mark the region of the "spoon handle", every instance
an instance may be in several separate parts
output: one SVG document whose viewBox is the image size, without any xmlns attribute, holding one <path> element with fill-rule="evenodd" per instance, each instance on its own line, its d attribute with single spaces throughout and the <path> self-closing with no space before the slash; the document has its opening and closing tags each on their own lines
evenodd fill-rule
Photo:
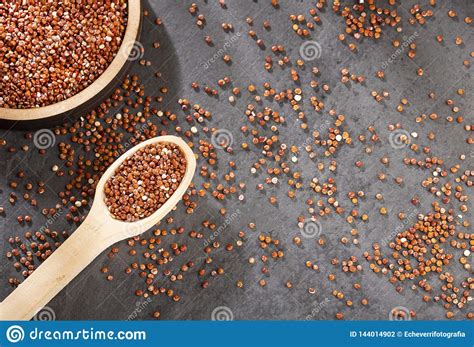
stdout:
<svg viewBox="0 0 474 347">
<path fill-rule="evenodd" d="M 92 217 L 88 217 L 72 235 L 56 250 L 0 304 L 0 320 L 29 320 L 54 297 L 73 279 L 105 249 L 109 246 L 108 242 L 113 242 L 101 236 L 107 234 L 99 232 L 104 224 Z"/>
</svg>

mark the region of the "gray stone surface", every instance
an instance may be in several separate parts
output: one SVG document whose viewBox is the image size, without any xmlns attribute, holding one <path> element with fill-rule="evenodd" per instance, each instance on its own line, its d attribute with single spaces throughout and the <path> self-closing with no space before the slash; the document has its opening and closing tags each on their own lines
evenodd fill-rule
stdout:
<svg viewBox="0 0 474 347">
<path fill-rule="evenodd" d="M 346 192 L 362 190 L 366 193 L 359 210 L 370 214 L 370 222 L 356 224 L 360 234 L 360 245 L 343 246 L 338 240 L 349 233 L 351 226 L 335 214 L 321 219 L 322 235 L 328 240 L 324 248 L 316 247 L 314 239 L 304 239 L 300 248 L 292 244 L 293 237 L 301 235 L 295 221 L 300 214 L 309 217 L 305 204 L 307 198 L 316 198 L 308 186 L 312 177 L 328 178 L 332 175 L 327 169 L 320 174 L 314 165 L 318 160 L 329 163 L 323 156 L 311 161 L 304 152 L 293 166 L 302 173 L 304 187 L 293 201 L 287 198 L 288 187 L 284 179 L 275 187 L 266 186 L 262 193 L 254 188 L 266 178 L 264 171 L 252 176 L 249 169 L 259 154 L 254 146 L 247 153 L 238 146 L 245 138 L 238 128 L 247 123 L 243 110 L 252 100 L 245 88 L 251 82 L 261 91 L 266 80 L 277 90 L 296 87 L 290 79 L 290 67 L 282 69 L 275 64 L 272 74 L 263 70 L 264 59 L 273 44 L 283 44 L 293 61 L 299 57 L 299 48 L 303 41 L 292 30 L 288 17 L 290 13 L 308 15 L 309 1 L 280 1 L 282 7 L 277 11 L 266 1 L 227 1 L 228 9 L 221 9 L 216 1 L 198 1 L 199 10 L 206 16 L 206 27 L 198 29 L 187 9 L 192 1 L 144 1 L 150 13 L 144 22 L 141 42 L 146 49 L 144 58 L 153 62 L 149 68 L 133 63 L 131 72 L 140 75 L 148 94 L 156 95 L 160 86 L 167 84 L 169 92 L 162 108 L 176 112 L 181 126 L 188 128 L 176 99 L 184 97 L 212 112 L 212 119 L 206 125 L 228 130 L 232 134 L 235 152 L 231 154 L 219 151 L 218 175 L 225 174 L 229 159 L 237 163 L 237 182 L 246 181 L 245 202 L 239 202 L 235 196 L 223 204 L 210 197 L 201 200 L 196 212 L 189 217 L 182 206 L 172 213 L 175 221 L 170 227 L 183 226 L 188 230 L 202 230 L 201 221 L 207 218 L 219 226 L 227 223 L 218 210 L 225 205 L 229 214 L 238 213 L 219 236 L 221 249 L 213 253 L 213 266 L 223 266 L 227 274 L 211 279 L 209 289 L 201 290 L 196 269 L 187 274 L 184 282 L 170 284 L 183 299 L 177 303 L 164 296 L 159 296 L 146 303 L 132 294 L 136 288 L 144 288 L 144 282 L 136 273 L 126 276 L 122 270 L 136 258 L 127 255 L 126 241 L 119 243 L 120 254 L 111 262 L 105 251 L 49 304 L 58 319 L 125 319 L 134 312 L 142 319 L 150 319 L 152 311 L 159 310 L 163 319 L 210 319 L 212 311 L 219 306 L 229 307 L 235 319 L 333 319 L 336 312 L 342 310 L 347 319 L 387 319 L 391 308 L 401 306 L 416 310 L 418 319 L 444 319 L 444 311 L 440 304 L 422 303 L 420 290 L 412 291 L 406 283 L 404 293 L 398 294 L 385 276 L 373 274 L 362 256 L 363 250 L 370 250 L 373 242 L 386 240 L 400 224 L 396 214 L 404 210 L 414 221 L 416 213 L 426 213 L 433 198 L 420 188 L 420 182 L 430 173 L 402 165 L 402 158 L 413 153 L 408 148 L 394 149 L 389 144 L 388 124 L 399 122 L 406 130 L 420 134 L 415 143 L 431 146 L 434 154 L 445 159 L 448 165 L 458 162 L 458 154 L 465 153 L 464 169 L 473 169 L 472 149 L 466 143 L 467 134 L 460 125 L 443 121 L 451 112 L 444 100 L 452 98 L 460 108 L 466 124 L 471 123 L 474 103 L 472 71 L 462 64 L 474 47 L 472 27 L 462 22 L 465 16 L 474 16 L 474 5 L 467 0 L 442 1 L 433 9 L 435 14 L 424 26 L 406 24 L 412 0 L 397 5 L 404 22 L 404 32 L 400 34 L 389 28 L 377 44 L 368 40 L 360 41 L 356 55 L 336 38 L 345 26 L 328 6 L 321 15 L 321 22 L 310 36 L 321 45 L 321 58 L 306 63 L 305 71 L 300 73 L 304 95 L 319 95 L 327 106 L 322 114 L 313 111 L 306 96 L 304 106 L 310 128 L 324 127 L 330 107 L 347 116 L 345 129 L 355 138 L 352 146 L 343 146 L 336 155 L 338 199 L 347 210 L 351 208 Z M 10 207 L 8 203 L 8 183 L 20 167 L 31 177 L 48 181 L 48 188 L 43 200 L 53 204 L 64 183 L 55 177 L 49 168 L 57 162 L 57 151 L 54 147 L 44 156 L 38 156 L 33 150 L 11 154 L 1 149 L 0 182 L 0 205 L 7 208 L 6 214 L 0 217 L 0 252 L 9 251 L 8 236 L 23 234 L 28 228 L 19 226 L 15 220 L 17 214 L 31 214 L 34 221 L 32 229 L 45 223 L 39 210 L 23 204 Z M 249 265 L 248 256 L 260 257 L 263 253 L 256 238 L 260 232 L 270 233 L 280 240 L 285 253 L 284 260 L 270 261 L 268 277 L 261 273 L 261 265 Z M 259 108 L 270 106 L 286 116 L 286 123 L 280 129 L 280 139 L 289 145 L 301 146 L 312 133 L 301 131 L 295 113 L 287 106 L 264 100 Z M 227 100 L 231 90 L 220 91 L 218 99 L 194 92 L 190 86 L 193 80 L 216 88 L 217 80 L 227 75 L 244 91 L 234 107 Z M 192 240 L 184 235 L 163 238 L 163 248 L 181 240 L 188 245 L 188 252 L 169 265 L 169 269 L 176 272 L 184 261 L 203 259 L 203 240 Z M 333 257 L 346 258 L 356 254 L 365 269 L 361 273 L 346 275 L 329 263 Z M 416 32 L 417 56 L 412 61 L 405 52 L 388 61 L 395 52 L 390 40 L 407 38 Z M 365 145 L 356 140 L 359 134 L 368 134 L 368 125 L 374 125 L 380 137 L 370 156 L 364 153 Z M 3 260 L 0 267 L 1 299 L 13 290 L 6 283 L 9 276 L 16 275 L 11 262 Z M 332 91 L 327 94 L 309 89 L 311 66 L 318 66 L 321 71 L 318 81 L 329 84 Z M 364 84 L 341 84 L 339 70 L 343 67 L 368 78 Z M 246 230 L 248 238 L 244 248 L 230 253 L 223 249 L 225 244 L 236 239 L 240 230 Z M 246 16 L 254 17 L 254 29 L 265 42 L 266 50 L 261 50 L 247 34 Z M 27 142 L 20 131 L 2 130 L 0 136 L 16 147 Z M 356 304 L 350 309 L 331 295 L 333 289 L 341 290 Z M 234 60 L 229 67 L 219 58 L 212 62 L 212 57 L 223 47 Z M 377 211 L 383 205 L 373 199 L 376 192 L 383 193 L 389 214 L 384 218 Z M 416 124 L 415 116 L 437 112 L 441 120 Z M 370 95 L 371 90 L 390 91 L 390 98 L 377 104 Z M 468 276 L 455 260 L 449 269 L 459 280 Z M 394 109 L 403 96 L 410 101 L 403 114 Z M 385 83 L 374 76 L 385 61 L 387 65 Z M 115 278 L 109 283 L 99 271 L 106 264 Z M 321 266 L 318 273 L 305 268 L 305 260 L 315 261 Z M 378 161 L 383 154 L 390 156 L 391 164 L 387 169 Z M 53 226 L 58 230 L 74 228 L 60 219 Z M 226 34 L 221 27 L 222 22 L 231 22 L 235 30 Z M 388 183 L 382 183 L 375 178 L 380 171 L 388 174 Z M 415 194 L 421 198 L 421 207 L 415 207 L 409 201 Z M 401 187 L 391 183 L 396 176 L 404 176 L 405 182 Z M 203 39 L 205 35 L 211 35 L 215 45 L 208 48 Z M 448 9 L 455 9 L 460 17 L 454 20 L 447 16 Z M 268 204 L 270 194 L 279 198 L 278 207 Z M 152 22 L 158 15 L 165 25 L 157 29 Z M 456 35 L 463 37 L 464 45 L 458 47 L 453 42 Z M 364 160 L 365 168 L 361 170 L 354 167 L 355 160 Z M 354 281 L 360 281 L 364 289 L 356 291 L 351 287 Z M 437 140 L 429 141 L 425 135 L 430 131 L 436 132 Z M 438 44 L 434 38 L 440 33 L 445 37 L 445 44 Z M 371 304 L 363 308 L 358 302 L 366 296 Z M 267 19 L 271 21 L 271 30 L 265 30 L 261 24 Z M 260 288 L 257 281 L 265 276 L 268 286 Z M 457 87 L 466 89 L 465 97 L 456 96 Z M 419 65 L 425 69 L 423 78 L 415 75 Z M 327 282 L 328 273 L 336 273 L 336 282 Z M 256 222 L 256 232 L 248 231 L 247 224 Z M 235 288 L 236 280 L 244 280 L 244 289 Z M 466 311 L 456 311 L 455 319 L 463 319 Z M 161 71 L 164 82 L 153 76 L 155 71 Z M 438 95 L 432 101 L 426 96 L 432 90 Z M 284 285 L 289 279 L 294 283 L 290 291 Z M 155 41 L 162 43 L 160 49 L 152 49 Z M 308 293 L 308 287 L 316 287 L 314 296 Z M 209 136 L 200 131 L 195 140 Z M 195 183 L 200 186 L 203 180 L 197 175 Z"/>
</svg>

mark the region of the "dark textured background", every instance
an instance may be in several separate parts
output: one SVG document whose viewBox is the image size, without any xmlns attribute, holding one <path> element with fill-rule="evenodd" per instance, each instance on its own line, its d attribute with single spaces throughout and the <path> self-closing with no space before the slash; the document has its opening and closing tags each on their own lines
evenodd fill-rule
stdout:
<svg viewBox="0 0 474 347">
<path fill-rule="evenodd" d="M 135 259 L 128 255 L 125 241 L 119 244 L 120 254 L 111 262 L 105 251 L 49 304 L 57 319 L 125 319 L 135 311 L 140 319 L 150 319 L 152 311 L 159 310 L 163 319 L 210 319 L 212 311 L 219 306 L 226 306 L 231 310 L 235 319 L 307 319 L 333 319 L 336 312 L 342 309 L 347 319 L 387 319 L 391 308 L 401 306 L 418 311 L 417 319 L 444 319 L 444 311 L 440 304 L 423 304 L 419 290 L 413 292 L 406 283 L 404 294 L 397 294 L 386 277 L 374 275 L 362 257 L 363 251 L 371 249 L 372 243 L 388 237 L 400 224 L 396 214 L 403 210 L 415 220 L 415 213 L 426 213 L 433 198 L 420 189 L 420 181 L 430 173 L 402 165 L 401 159 L 412 153 L 407 147 L 399 150 L 389 147 L 387 124 L 400 122 L 407 131 L 419 133 L 415 143 L 431 146 L 434 154 L 445 159 L 448 165 L 456 162 L 460 152 L 468 155 L 463 167 L 473 169 L 472 151 L 465 142 L 467 136 L 460 125 L 446 123 L 443 118 L 451 113 L 444 100 L 454 98 L 468 124 L 473 121 L 472 110 L 474 105 L 472 72 L 461 63 L 474 48 L 472 27 L 462 22 L 465 16 L 474 16 L 474 7 L 471 1 L 438 1 L 434 15 L 424 26 L 407 24 L 408 10 L 413 1 L 405 1 L 397 7 L 403 18 L 405 31 L 400 34 L 389 28 L 378 42 L 362 40 L 355 55 L 336 38 L 345 25 L 327 6 L 321 15 L 322 21 L 312 33 L 312 39 L 319 42 L 322 49 L 320 58 L 306 63 L 306 71 L 300 73 L 307 96 L 311 67 L 317 65 L 321 71 L 318 81 L 331 85 L 330 94 L 319 92 L 327 107 L 346 115 L 346 128 L 355 140 L 352 146 L 343 146 L 336 156 L 338 164 L 337 184 L 339 200 L 346 210 L 351 208 L 346 196 L 348 191 L 364 190 L 367 198 L 361 202 L 360 210 L 370 214 L 369 223 L 358 223 L 360 246 L 342 246 L 338 240 L 349 233 L 350 227 L 343 219 L 335 215 L 321 219 L 322 233 L 328 240 L 324 249 L 315 246 L 313 239 L 304 239 L 301 248 L 292 243 L 293 236 L 301 235 L 295 221 L 302 212 L 308 217 L 304 200 L 314 196 L 308 186 L 310 179 L 317 175 L 324 179 L 330 176 L 328 170 L 318 175 L 314 162 L 303 152 L 294 166 L 302 172 L 305 187 L 292 202 L 286 197 L 287 187 L 284 179 L 276 186 L 259 193 L 254 187 L 265 179 L 265 174 L 252 175 L 249 170 L 258 153 L 252 145 L 250 154 L 239 149 L 244 138 L 238 127 L 246 123 L 243 111 L 251 99 L 244 87 L 253 82 L 261 91 L 263 82 L 269 81 L 275 89 L 295 88 L 289 77 L 290 68 L 282 69 L 275 64 L 272 74 L 263 69 L 264 59 L 273 43 L 283 44 L 294 61 L 302 41 L 290 28 L 289 13 L 309 15 L 310 1 L 281 1 L 281 8 L 276 10 L 266 1 L 228 1 L 228 9 L 223 9 L 214 1 L 199 1 L 198 5 L 207 22 L 203 29 L 198 29 L 187 10 L 192 1 L 144 1 L 150 15 L 144 18 L 142 38 L 146 59 L 153 63 L 148 68 L 134 62 L 131 72 L 140 75 L 148 94 L 157 95 L 159 87 L 166 85 L 170 90 L 161 108 L 175 111 L 183 128 L 188 127 L 177 102 L 178 98 L 185 97 L 211 111 L 214 117 L 206 125 L 229 130 L 233 137 L 235 153 L 231 155 L 220 151 L 219 175 L 227 171 L 226 162 L 231 159 L 237 163 L 237 182 L 246 181 L 245 202 L 239 202 L 235 196 L 225 203 L 228 214 L 237 213 L 219 237 L 222 247 L 213 256 L 215 266 L 224 266 L 226 274 L 211 280 L 209 289 L 201 290 L 195 268 L 183 281 L 171 285 L 183 298 L 178 304 L 164 296 L 155 297 L 148 303 L 132 294 L 136 288 L 145 289 L 143 280 L 135 273 L 126 276 L 122 270 Z M 3 255 L 9 249 L 8 236 L 22 235 L 28 228 L 19 226 L 15 219 L 18 214 L 32 214 L 34 223 L 31 229 L 42 226 L 44 221 L 38 210 L 21 203 L 12 208 L 8 202 L 8 184 L 20 167 L 30 178 L 46 180 L 48 188 L 43 201 L 56 202 L 56 195 L 63 187 L 63 180 L 57 179 L 49 168 L 58 162 L 56 148 L 49 149 L 46 156 L 38 156 L 32 147 L 28 153 L 8 153 L 4 147 L 1 151 L 0 180 L 0 206 L 6 206 L 6 214 L 0 217 L 0 249 Z M 270 262 L 270 272 L 265 289 L 258 286 L 261 265 L 249 265 L 248 256 L 259 258 L 262 252 L 256 239 L 260 232 L 269 232 L 280 240 L 286 254 L 283 261 Z M 202 198 L 196 212 L 189 217 L 181 204 L 172 215 L 176 221 L 170 226 L 201 230 L 201 220 L 208 218 L 219 226 L 227 223 L 218 211 L 223 205 L 210 197 Z M 234 107 L 227 100 L 230 90 L 221 91 L 218 99 L 191 90 L 190 84 L 194 81 L 213 86 L 227 74 L 244 91 Z M 377 79 L 374 74 L 395 51 L 390 42 L 395 38 L 402 40 L 416 31 L 417 57 L 411 61 L 403 51 L 386 70 L 386 83 Z M 280 137 L 286 144 L 300 146 L 311 133 L 301 131 L 296 117 L 286 104 L 280 109 L 288 121 L 280 130 Z M 178 257 L 168 268 L 175 270 L 188 259 L 203 259 L 203 241 L 180 236 L 164 238 L 163 247 L 182 239 L 189 247 L 188 255 Z M 329 262 L 334 256 L 347 258 L 356 254 L 364 267 L 364 272 L 348 275 L 333 267 Z M 356 138 L 359 133 L 367 134 L 368 125 L 375 125 L 381 139 L 371 155 L 364 154 L 364 146 Z M 15 272 L 11 263 L 3 258 L 0 269 L 1 299 L 13 290 L 5 283 Z M 339 69 L 346 67 L 353 73 L 367 76 L 365 85 L 340 83 Z M 227 50 L 234 62 L 228 67 L 220 58 L 206 69 L 204 65 L 226 42 L 233 42 Z M 222 249 L 226 243 L 236 239 L 239 230 L 246 230 L 249 238 L 243 249 L 230 253 Z M 319 128 L 330 117 L 313 112 L 306 96 L 304 106 L 310 127 Z M 268 46 L 262 51 L 247 34 L 246 15 L 254 18 L 254 29 Z M 10 145 L 19 146 L 25 142 L 22 131 L 4 130 L 0 134 Z M 376 175 L 384 170 L 390 177 L 403 176 L 406 182 L 401 186 L 377 181 Z M 350 309 L 330 294 L 333 289 L 341 290 L 356 304 Z M 437 112 L 441 117 L 440 121 L 415 124 L 415 116 Z M 377 104 L 369 94 L 372 89 L 390 91 L 390 98 Z M 374 200 L 375 192 L 383 193 L 389 214 L 384 218 L 377 211 L 383 204 Z M 456 260 L 448 269 L 459 279 L 468 276 Z M 116 279 L 108 283 L 99 270 L 106 264 Z M 410 103 L 402 114 L 394 110 L 402 97 L 407 97 Z M 318 273 L 305 268 L 305 260 L 315 261 L 321 266 Z M 75 229 L 61 220 L 54 223 L 53 230 Z M 379 160 L 382 155 L 389 155 L 392 163 L 386 170 Z M 232 22 L 235 32 L 224 33 L 221 22 Z M 279 206 L 271 206 L 267 201 L 271 193 L 279 197 Z M 413 195 L 421 196 L 421 207 L 415 207 L 409 203 Z M 215 47 L 208 47 L 203 39 L 206 34 L 213 37 Z M 457 10 L 460 18 L 453 20 L 446 15 L 449 9 Z M 431 130 L 437 134 L 437 140 L 431 143 L 425 136 Z M 362 171 L 354 167 L 354 161 L 360 159 L 366 163 Z M 164 26 L 157 27 L 152 23 L 157 15 L 163 20 Z M 356 292 L 351 285 L 357 279 L 364 289 Z M 464 45 L 456 46 L 453 39 L 458 35 L 464 39 Z M 327 282 L 327 275 L 332 272 L 338 276 L 336 282 Z M 358 301 L 366 296 L 371 304 L 363 308 Z M 434 39 L 439 33 L 445 37 L 445 43 L 440 45 Z M 466 94 L 463 98 L 456 95 L 456 88 L 465 88 Z M 256 222 L 257 231 L 252 232 L 246 227 L 249 222 Z M 416 75 L 418 65 L 426 69 L 423 78 Z M 267 18 L 271 23 L 271 30 L 265 30 L 261 25 Z M 245 289 L 236 289 L 236 280 L 244 280 Z M 426 96 L 432 90 L 438 95 L 434 101 Z M 284 285 L 288 279 L 294 283 L 290 291 Z M 456 311 L 456 319 L 463 319 L 466 313 Z M 308 287 L 316 287 L 316 295 L 308 294 Z M 161 71 L 163 81 L 153 76 L 156 71 Z M 153 49 L 152 42 L 161 42 L 160 49 Z M 278 108 L 276 103 L 266 101 L 262 104 Z M 200 130 L 195 142 L 201 137 L 210 138 Z M 201 185 L 202 179 L 197 176 L 194 183 Z"/>
</svg>

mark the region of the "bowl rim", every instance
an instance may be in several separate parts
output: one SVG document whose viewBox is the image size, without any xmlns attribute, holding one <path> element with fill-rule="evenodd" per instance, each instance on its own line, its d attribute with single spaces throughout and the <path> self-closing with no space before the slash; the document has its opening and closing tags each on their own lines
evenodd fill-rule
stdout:
<svg viewBox="0 0 474 347">
<path fill-rule="evenodd" d="M 90 85 L 71 97 L 56 103 L 45 106 L 32 108 L 4 108 L 0 107 L 0 119 L 11 121 L 30 121 L 48 118 L 64 114 L 77 108 L 94 98 L 98 94 L 109 85 L 110 85 L 125 65 L 129 59 L 133 49 L 137 49 L 137 38 L 140 27 L 141 15 L 141 0 L 127 0 L 127 24 L 123 38 L 120 47 L 111 63 L 101 75 Z"/>
</svg>

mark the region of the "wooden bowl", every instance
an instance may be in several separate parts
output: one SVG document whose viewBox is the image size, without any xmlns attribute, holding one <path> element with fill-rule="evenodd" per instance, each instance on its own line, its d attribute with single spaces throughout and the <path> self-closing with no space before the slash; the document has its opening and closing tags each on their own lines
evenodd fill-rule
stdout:
<svg viewBox="0 0 474 347">
<path fill-rule="evenodd" d="M 133 59 L 130 58 L 132 53 L 138 49 L 137 42 L 140 33 L 141 25 L 141 0 L 128 0 L 127 25 L 121 45 L 113 60 L 104 72 L 92 84 L 73 96 L 67 99 L 47 106 L 27 109 L 0 108 L 0 127 L 4 127 L 20 129 L 31 129 L 56 125 L 64 121 L 68 118 L 75 120 L 77 116 L 86 113 L 98 105 L 103 98 L 109 95 L 115 85 L 120 82 Z"/>
</svg>

